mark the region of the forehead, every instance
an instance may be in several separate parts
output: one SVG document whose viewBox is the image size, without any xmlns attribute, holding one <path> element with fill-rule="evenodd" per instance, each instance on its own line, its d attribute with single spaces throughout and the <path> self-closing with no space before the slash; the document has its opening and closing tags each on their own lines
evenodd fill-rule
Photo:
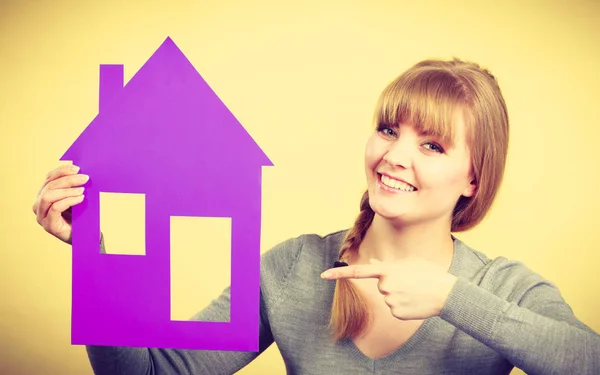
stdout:
<svg viewBox="0 0 600 375">
<path fill-rule="evenodd" d="M 410 124 L 421 134 L 435 137 L 447 144 L 470 144 L 471 134 L 469 111 L 469 102 L 464 83 L 459 81 L 452 73 L 434 68 L 425 67 L 410 70 L 399 77 L 387 86 L 382 93 L 378 101 L 375 113 L 375 122 L 395 126 L 401 124 Z"/>
</svg>

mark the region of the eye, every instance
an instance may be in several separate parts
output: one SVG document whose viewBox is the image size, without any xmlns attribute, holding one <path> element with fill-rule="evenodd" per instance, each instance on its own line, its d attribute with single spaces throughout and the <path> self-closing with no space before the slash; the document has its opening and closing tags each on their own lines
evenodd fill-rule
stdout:
<svg viewBox="0 0 600 375">
<path fill-rule="evenodd" d="M 427 142 L 426 144 L 425 142 L 425 147 L 432 151 L 439 153 L 444 153 L 444 149 L 438 144 L 433 142 Z"/>
<path fill-rule="evenodd" d="M 385 124 L 379 124 L 377 128 L 377 132 L 381 134 L 386 137 L 390 137 L 394 138 L 397 137 L 397 133 L 394 131 L 392 127 Z"/>
</svg>

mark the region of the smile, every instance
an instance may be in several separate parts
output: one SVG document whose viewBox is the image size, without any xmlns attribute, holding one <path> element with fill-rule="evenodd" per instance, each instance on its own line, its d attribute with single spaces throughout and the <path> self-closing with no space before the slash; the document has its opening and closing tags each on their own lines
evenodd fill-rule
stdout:
<svg viewBox="0 0 600 375">
<path fill-rule="evenodd" d="M 379 175 L 379 179 L 381 183 L 382 186 L 387 188 L 401 191 L 410 192 L 417 190 L 415 187 L 407 183 L 392 178 L 384 175 Z"/>
</svg>

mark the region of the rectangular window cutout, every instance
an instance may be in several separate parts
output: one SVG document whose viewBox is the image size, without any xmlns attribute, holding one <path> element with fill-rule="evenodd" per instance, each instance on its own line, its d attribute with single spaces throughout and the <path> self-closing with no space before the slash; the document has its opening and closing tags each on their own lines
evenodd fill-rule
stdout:
<svg viewBox="0 0 600 375">
<path fill-rule="evenodd" d="M 146 221 L 145 218 L 145 194 L 111 193 L 100 192 L 100 229 L 103 234 L 105 243 L 105 250 L 107 254 L 146 255 L 145 230 Z"/>
<path fill-rule="evenodd" d="M 231 218 L 194 217 L 172 216 L 170 222 L 171 227 L 170 246 L 171 300 L 171 320 L 187 321 L 210 304 L 214 300 L 220 296 L 224 289 L 230 285 L 231 275 Z M 225 318 L 210 321 L 229 322 L 229 312 Z"/>
</svg>

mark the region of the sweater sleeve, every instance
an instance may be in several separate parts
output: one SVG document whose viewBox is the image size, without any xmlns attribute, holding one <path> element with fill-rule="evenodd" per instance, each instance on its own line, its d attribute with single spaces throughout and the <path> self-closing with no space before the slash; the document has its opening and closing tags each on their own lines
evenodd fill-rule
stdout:
<svg viewBox="0 0 600 375">
<path fill-rule="evenodd" d="M 96 375 L 155 375 L 178 374 L 184 375 L 199 374 L 232 374 L 243 368 L 257 357 L 272 344 L 274 340 L 271 332 L 268 315 L 271 308 L 278 296 L 280 287 L 277 282 L 286 278 L 285 272 L 289 271 L 291 266 L 284 264 L 291 259 L 297 244 L 296 240 L 288 240 L 278 245 L 261 256 L 261 287 L 259 352 L 209 351 L 153 348 L 111 347 L 86 345 L 87 353 L 93 370 Z M 230 297 L 229 287 L 207 307 L 193 316 L 191 320 L 208 321 L 221 321 L 229 316 Z M 101 252 L 105 253 L 103 237 L 101 237 Z"/>
<path fill-rule="evenodd" d="M 502 355 L 515 366 L 528 374 L 548 375 L 553 374 L 574 374 L 585 375 L 600 374 L 600 336 L 576 318 L 571 308 L 564 300 L 556 286 L 523 267 L 518 265 L 508 270 L 497 272 L 506 274 L 494 279 L 495 286 L 490 291 L 464 278 L 459 277 L 441 313 L 440 317 Z"/>
</svg>

